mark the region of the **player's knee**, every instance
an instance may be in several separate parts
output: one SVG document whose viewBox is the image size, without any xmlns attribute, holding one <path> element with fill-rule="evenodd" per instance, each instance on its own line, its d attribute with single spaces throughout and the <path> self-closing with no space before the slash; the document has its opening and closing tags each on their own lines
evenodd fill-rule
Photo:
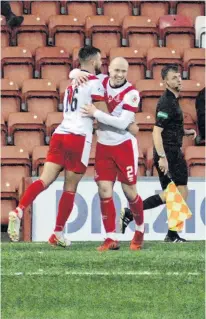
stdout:
<svg viewBox="0 0 206 319">
<path fill-rule="evenodd" d="M 136 185 L 130 185 L 122 184 L 122 188 L 126 197 L 129 201 L 132 201 L 136 198 L 137 194 Z"/>
<path fill-rule="evenodd" d="M 112 196 L 112 191 L 113 193 L 112 187 L 108 187 L 107 185 L 98 185 L 98 189 L 100 198 L 108 198 Z"/>
</svg>

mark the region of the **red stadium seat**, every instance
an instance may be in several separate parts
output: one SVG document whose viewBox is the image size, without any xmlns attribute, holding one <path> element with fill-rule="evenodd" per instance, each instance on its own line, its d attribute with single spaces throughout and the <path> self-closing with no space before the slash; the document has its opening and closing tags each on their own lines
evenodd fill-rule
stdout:
<svg viewBox="0 0 206 319">
<path fill-rule="evenodd" d="M 128 45 L 129 47 L 140 48 L 149 48 L 154 47 L 158 45 L 158 30 L 156 25 L 152 20 L 150 17 L 140 16 L 126 16 L 123 21 L 123 43 L 124 45 Z"/>
<path fill-rule="evenodd" d="M 19 186 L 20 182 L 23 177 L 27 177 L 30 176 L 31 172 L 31 163 L 29 158 L 29 154 L 23 147 L 17 146 L 4 146 L 1 150 L 1 182 L 4 187 L 11 187 L 13 190 L 17 190 Z"/>
<path fill-rule="evenodd" d="M 45 132 L 45 128 L 42 119 L 37 116 L 38 115 L 31 113 L 27 113 L 20 112 L 16 113 L 10 113 L 8 121 L 8 128 L 9 142 L 15 144 L 13 145 L 18 146 L 27 151 L 31 154 L 34 147 L 40 145 L 44 145 Z"/>
<path fill-rule="evenodd" d="M 183 59 L 184 63 L 184 69 L 187 73 L 187 75 L 190 80 L 201 81 L 205 78 L 205 49 L 201 48 L 196 48 L 192 49 L 187 49 L 184 51 L 184 55 Z"/>
<path fill-rule="evenodd" d="M 7 225 L 8 223 L 8 213 L 14 209 L 15 209 L 18 204 L 18 195 L 15 189 L 8 183 L 5 184 L 7 185 L 1 183 L 1 225 Z"/>
<path fill-rule="evenodd" d="M 147 16 L 151 18 L 156 24 L 158 21 L 159 17 L 169 14 L 170 6 L 170 1 L 147 1 L 137 0 L 137 3 L 139 3 L 139 15 L 143 16 Z"/>
<path fill-rule="evenodd" d="M 147 149 L 153 145 L 152 136 L 153 127 L 155 123 L 155 119 L 153 115 L 149 113 L 145 112 L 141 113 L 136 113 L 135 118 L 137 123 L 139 127 L 139 131 L 137 136 L 139 148 L 141 149 L 144 155 L 146 155 Z"/>
<path fill-rule="evenodd" d="M 71 84 L 71 80 L 69 78 L 68 80 L 64 80 L 60 82 L 59 89 L 60 101 L 59 110 L 61 110 L 62 112 L 63 108 L 63 101 L 66 88 Z"/>
<path fill-rule="evenodd" d="M 48 45 L 47 44 L 48 33 L 46 25 L 45 20 L 39 16 L 29 15 L 24 15 L 24 20 L 21 26 L 13 30 L 13 34 L 14 40 L 17 45 L 18 46 L 28 48 L 34 56 L 36 48 L 44 46 Z"/>
<path fill-rule="evenodd" d="M 63 113 L 59 112 L 51 112 L 53 113 L 48 113 L 46 121 L 46 128 L 47 140 L 49 136 L 49 138 L 50 138 L 57 126 L 62 122 L 63 118 Z"/>
<path fill-rule="evenodd" d="M 5 121 L 9 121 L 8 120 L 9 113 L 14 112 L 18 112 L 20 111 L 21 101 L 21 94 L 19 90 L 18 85 L 12 81 L 11 81 L 7 79 L 2 79 L 1 82 L 1 108 L 3 116 Z"/>
<path fill-rule="evenodd" d="M 36 69 L 35 76 L 44 79 L 48 79 L 50 80 L 58 86 L 59 86 L 59 81 L 68 79 L 69 73 L 71 69 L 72 60 L 69 54 L 64 48 L 58 47 L 41 47 L 36 50 L 36 57 L 35 55 L 36 63 Z"/>
<path fill-rule="evenodd" d="M 128 75 L 127 77 L 128 81 L 135 85 L 138 80 L 146 78 L 145 77 L 146 71 L 145 54 L 145 50 L 143 49 L 139 49 L 124 47 L 121 48 L 115 48 L 110 50 L 110 61 L 114 58 L 119 56 L 123 57 L 127 60 L 129 64 Z"/>
<path fill-rule="evenodd" d="M 10 45 L 11 41 L 11 29 L 7 26 L 5 17 L 2 15 L 0 16 L 1 24 L 1 48 L 6 47 L 8 47 Z"/>
<path fill-rule="evenodd" d="M 87 16 L 92 16 L 97 14 L 97 1 L 75 1 L 71 0 L 73 1 L 65 1 L 66 10 L 67 14 L 75 16 L 81 19 L 81 20 L 84 19 L 85 20 Z"/>
<path fill-rule="evenodd" d="M 148 50 L 147 57 L 147 70 L 151 71 L 149 72 L 152 78 L 159 80 L 161 80 L 161 70 L 164 65 L 169 64 L 174 64 L 178 66 L 179 67 L 179 71 L 182 72 L 182 63 L 181 58 L 179 53 L 177 49 L 162 48 L 154 47 L 156 48 L 151 48 Z"/>
<path fill-rule="evenodd" d="M 51 82 L 50 80 L 42 79 L 30 79 L 32 80 L 28 80 L 23 83 L 22 91 L 23 99 L 24 105 L 23 103 L 24 110 L 26 110 L 30 112 L 32 112 L 44 121 L 46 120 L 47 114 L 47 113 L 56 111 L 57 109 L 59 100 L 57 90 L 56 92 L 56 87 L 55 83 Z"/>
<path fill-rule="evenodd" d="M 162 42 L 163 46 L 165 46 L 171 48 L 178 48 L 179 52 L 183 55 L 184 49 L 192 47 L 194 47 L 195 41 L 195 34 L 193 24 L 193 22 L 191 18 L 185 16 L 175 15 L 166 15 L 161 17 L 160 16 L 159 22 L 160 38 Z"/>
<path fill-rule="evenodd" d="M 127 16 L 132 16 L 133 10 L 133 1 L 116 1 L 104 0 L 103 3 L 103 14 L 106 16 L 111 16 L 111 15 L 116 19 L 122 23 L 124 17 Z"/>
<path fill-rule="evenodd" d="M 147 112 L 152 114 L 154 117 L 156 113 L 156 108 L 158 100 L 163 93 L 165 88 L 163 82 L 154 80 L 141 80 L 136 83 L 136 87 L 140 94 L 141 99 L 140 102 L 140 108 L 143 112 Z"/>
<path fill-rule="evenodd" d="M 21 87 L 24 80 L 26 80 L 33 77 L 34 71 L 34 63 L 31 52 L 26 48 L 20 47 L 6 47 L 2 49 L 2 55 L 1 59 L 2 65 L 2 75 L 3 77 L 11 80 L 17 83 L 19 87 Z"/>
<path fill-rule="evenodd" d="M 19 16 L 23 15 L 24 11 L 24 4 L 23 6 L 24 1 L 10 1 L 10 4 L 12 12 L 16 15 Z"/>
<path fill-rule="evenodd" d="M 189 175 L 193 177 L 205 177 L 205 146 L 189 146 L 191 147 L 187 147 L 185 151 L 185 158 L 187 162 L 189 169 Z"/>
<path fill-rule="evenodd" d="M 107 74 L 108 70 L 108 60 L 106 55 L 104 51 L 101 50 L 102 65 L 101 70 L 102 73 Z M 75 48 L 73 51 L 73 68 L 79 68 L 80 66 L 79 59 L 78 61 L 78 57 L 79 49 L 81 48 Z"/>
<path fill-rule="evenodd" d="M 183 81 L 182 82 L 182 86 L 180 94 L 179 102 L 183 111 L 183 112 L 188 113 L 190 114 L 194 122 L 196 122 L 197 118 L 197 116 L 195 106 L 195 101 L 197 96 L 199 92 L 204 86 L 204 84 L 196 81 L 189 80 L 185 80 Z"/>
<path fill-rule="evenodd" d="M 194 23 L 197 16 L 203 16 L 205 13 L 205 1 L 194 1 L 183 0 L 179 1 L 176 1 L 176 14 L 179 15 L 183 15 L 192 18 Z"/>
<path fill-rule="evenodd" d="M 2 147 L 4 145 L 6 145 L 6 143 L 7 129 L 2 113 L 1 116 L 1 143 Z"/>
<path fill-rule="evenodd" d="M 73 49 L 76 47 L 82 47 L 84 44 L 84 26 L 85 20 L 75 16 L 71 16 L 55 15 L 49 18 L 49 43 L 59 47 L 62 47 L 66 49 L 69 54 L 72 54 Z"/>
<path fill-rule="evenodd" d="M 97 47 L 101 50 L 102 50 L 108 55 L 111 48 L 113 48 L 121 46 L 121 29 L 120 24 L 118 20 L 110 16 L 91 16 L 86 18 L 86 25 L 85 23 L 86 35 L 87 39 L 86 40 L 88 44 L 90 42 L 93 46 Z"/>
<path fill-rule="evenodd" d="M 34 15 L 42 17 L 48 25 L 49 18 L 50 16 L 55 15 L 59 15 L 60 13 L 60 1 L 31 1 L 31 14 Z"/>
<path fill-rule="evenodd" d="M 35 146 L 32 153 L 32 175 L 40 176 L 42 172 L 45 160 L 46 157 L 49 149 L 49 146 Z"/>
</svg>

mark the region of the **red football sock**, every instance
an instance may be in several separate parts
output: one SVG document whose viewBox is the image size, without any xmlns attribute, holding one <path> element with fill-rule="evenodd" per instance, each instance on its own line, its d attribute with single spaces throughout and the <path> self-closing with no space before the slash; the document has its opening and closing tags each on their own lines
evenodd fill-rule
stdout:
<svg viewBox="0 0 206 319">
<path fill-rule="evenodd" d="M 143 224 L 144 220 L 143 206 L 143 202 L 140 196 L 138 194 L 135 199 L 133 201 L 129 202 L 129 205 L 133 215 L 136 225 L 138 225 L 138 226 Z"/>
<path fill-rule="evenodd" d="M 29 206 L 40 193 L 46 189 L 46 187 L 43 181 L 39 179 L 39 180 L 34 181 L 26 190 L 19 202 L 19 203 L 18 207 L 23 210 Z"/>
<path fill-rule="evenodd" d="M 71 213 L 73 208 L 74 203 L 75 193 L 74 192 L 64 191 L 59 202 L 57 220 L 56 218 L 56 223 L 55 230 L 56 232 L 63 231 L 65 224 Z"/>
<path fill-rule="evenodd" d="M 116 213 L 114 204 L 113 199 L 111 196 L 110 198 L 100 199 L 101 209 L 103 222 L 105 229 L 106 233 L 115 232 L 116 228 L 115 225 Z"/>
</svg>

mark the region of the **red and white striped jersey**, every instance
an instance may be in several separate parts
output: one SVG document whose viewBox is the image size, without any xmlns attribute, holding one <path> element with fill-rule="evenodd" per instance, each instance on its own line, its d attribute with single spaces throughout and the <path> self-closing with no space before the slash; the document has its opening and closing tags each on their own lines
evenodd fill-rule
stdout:
<svg viewBox="0 0 206 319">
<path fill-rule="evenodd" d="M 109 81 L 109 77 L 101 74 L 97 76 L 102 82 L 103 86 L 105 90 L 105 101 L 107 104 L 108 110 L 110 114 L 115 117 L 120 117 L 121 113 L 125 110 L 132 113 L 128 113 L 128 117 L 130 117 L 131 121 L 129 124 L 135 121 L 135 114 L 138 110 L 138 107 L 140 99 L 138 91 L 128 82 L 127 82 L 120 87 L 116 88 L 111 87 Z M 97 134 L 98 136 L 98 142 L 105 145 L 117 145 L 127 140 L 132 138 L 132 136 L 127 130 L 123 129 L 119 129 L 114 127 L 110 125 L 104 124 L 99 121 Z"/>
<path fill-rule="evenodd" d="M 86 117 L 81 116 L 81 108 L 86 104 L 90 104 L 95 101 L 100 101 L 104 100 L 105 92 L 104 88 L 100 80 L 94 75 L 90 75 L 87 83 L 82 86 L 71 85 L 67 88 L 65 92 L 63 105 L 64 109 L 63 120 L 59 126 L 56 129 L 54 133 L 63 134 L 67 134 L 71 133 L 86 136 L 86 140 L 90 142 L 92 141 L 93 123 L 93 119 Z"/>
</svg>

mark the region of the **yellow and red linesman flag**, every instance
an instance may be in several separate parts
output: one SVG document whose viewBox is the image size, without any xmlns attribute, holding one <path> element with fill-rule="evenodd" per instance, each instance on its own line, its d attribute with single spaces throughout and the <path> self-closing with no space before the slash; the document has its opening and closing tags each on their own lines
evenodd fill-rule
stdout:
<svg viewBox="0 0 206 319">
<path fill-rule="evenodd" d="M 187 219 L 191 218 L 192 214 L 188 206 L 184 200 L 177 187 L 172 180 L 167 187 L 165 191 L 166 198 L 166 202 L 168 221 L 168 228 L 171 230 L 176 231 L 180 231 L 183 229 L 184 221 Z"/>
</svg>

